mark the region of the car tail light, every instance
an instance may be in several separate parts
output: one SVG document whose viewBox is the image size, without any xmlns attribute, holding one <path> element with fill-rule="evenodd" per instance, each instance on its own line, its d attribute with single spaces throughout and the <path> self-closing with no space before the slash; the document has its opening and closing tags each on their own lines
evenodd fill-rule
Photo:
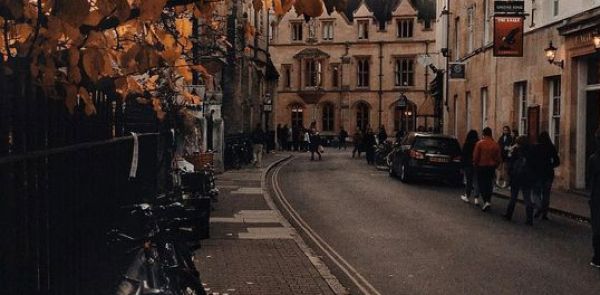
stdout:
<svg viewBox="0 0 600 295">
<path fill-rule="evenodd" d="M 460 156 L 456 156 L 452 159 L 454 163 L 455 162 L 460 162 L 462 161 L 462 157 Z"/>
<path fill-rule="evenodd" d="M 425 155 L 422 153 L 418 151 L 412 150 L 410 150 L 409 156 L 414 159 L 425 159 Z"/>
</svg>

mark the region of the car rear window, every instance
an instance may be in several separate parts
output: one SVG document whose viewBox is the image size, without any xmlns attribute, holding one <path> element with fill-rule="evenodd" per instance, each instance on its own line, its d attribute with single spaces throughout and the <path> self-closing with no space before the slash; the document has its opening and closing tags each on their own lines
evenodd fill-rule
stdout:
<svg viewBox="0 0 600 295">
<path fill-rule="evenodd" d="M 436 153 L 448 155 L 455 155 L 460 154 L 460 148 L 458 143 L 456 139 L 448 138 L 433 138 L 417 137 L 415 143 L 413 147 L 416 150 L 424 151 L 428 153 Z"/>
</svg>

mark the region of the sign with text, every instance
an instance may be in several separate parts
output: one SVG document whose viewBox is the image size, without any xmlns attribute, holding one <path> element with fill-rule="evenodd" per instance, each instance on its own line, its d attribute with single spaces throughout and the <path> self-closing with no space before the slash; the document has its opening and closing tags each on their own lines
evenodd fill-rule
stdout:
<svg viewBox="0 0 600 295">
<path fill-rule="evenodd" d="M 524 18 L 520 16 L 494 16 L 494 57 L 522 57 L 523 55 Z"/>
<path fill-rule="evenodd" d="M 494 12 L 497 13 L 505 13 L 516 14 L 523 13 L 525 9 L 524 5 L 525 7 L 524 1 L 495 1 L 494 4 Z"/>
<path fill-rule="evenodd" d="M 461 63 L 451 62 L 449 64 L 449 78 L 452 79 L 464 79 L 466 78 L 465 74 L 465 63 Z"/>
</svg>

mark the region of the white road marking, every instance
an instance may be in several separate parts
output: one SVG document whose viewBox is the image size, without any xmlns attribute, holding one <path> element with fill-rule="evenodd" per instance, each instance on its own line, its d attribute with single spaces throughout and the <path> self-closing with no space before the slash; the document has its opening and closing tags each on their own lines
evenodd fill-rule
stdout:
<svg viewBox="0 0 600 295">
<path fill-rule="evenodd" d="M 271 177 L 275 195 L 289 215 L 295 222 L 314 243 L 337 265 L 363 293 L 368 295 L 372 294 L 379 295 L 382 294 L 371 284 L 349 263 L 314 231 L 300 216 L 295 210 L 286 198 L 279 185 L 278 176 L 280 171 L 284 166 L 292 161 L 291 159 L 284 162 L 278 167 L 276 168 Z"/>
</svg>

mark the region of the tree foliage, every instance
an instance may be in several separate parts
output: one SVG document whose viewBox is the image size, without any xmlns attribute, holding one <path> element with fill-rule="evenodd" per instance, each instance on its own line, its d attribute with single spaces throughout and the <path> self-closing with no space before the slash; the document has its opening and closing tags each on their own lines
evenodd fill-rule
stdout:
<svg viewBox="0 0 600 295">
<path fill-rule="evenodd" d="M 210 79 L 210 73 L 201 65 L 194 62 L 193 53 L 194 47 L 203 45 L 198 37 L 193 35 L 194 19 L 207 26 L 202 34 L 213 33 L 218 46 L 231 46 L 222 23 L 214 19 L 216 5 L 228 5 L 225 0 L 21 0 L 0 0 L 0 51 L 5 71 L 9 72 L 10 60 L 16 58 L 28 58 L 31 74 L 48 96 L 64 99 L 66 105 L 72 112 L 78 101 L 83 101 L 87 115 L 95 114 L 95 108 L 88 92 L 110 84 L 121 98 L 137 97 L 151 103 L 159 117 L 164 116 L 161 106 L 165 98 L 176 95 L 189 102 L 198 102 L 200 98 L 186 91 L 186 86 L 192 83 L 194 71 L 206 79 Z M 294 6 L 297 13 L 312 17 L 319 16 L 323 11 L 323 0 L 253 0 L 254 9 L 273 9 L 277 15 L 284 15 Z M 346 0 L 325 0 L 326 9 L 343 9 Z M 248 23 L 245 27 L 246 38 L 255 34 L 252 26 Z"/>
</svg>

